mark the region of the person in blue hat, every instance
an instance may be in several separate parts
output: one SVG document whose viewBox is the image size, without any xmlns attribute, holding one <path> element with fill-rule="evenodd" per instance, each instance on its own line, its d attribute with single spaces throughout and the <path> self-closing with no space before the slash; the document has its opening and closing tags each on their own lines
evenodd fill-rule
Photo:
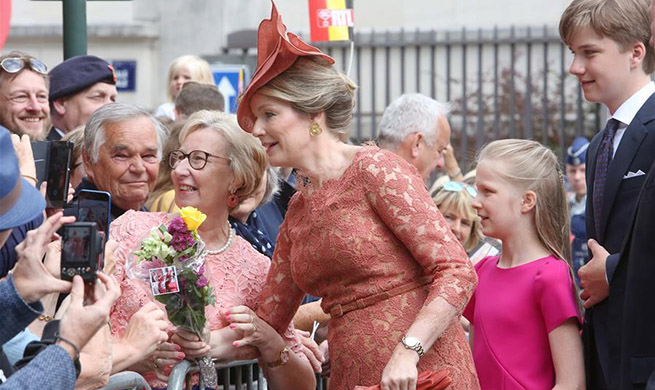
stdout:
<svg viewBox="0 0 655 390">
<path fill-rule="evenodd" d="M 586 167 L 586 152 L 590 142 L 585 137 L 577 137 L 567 151 L 566 160 L 565 159 L 567 177 L 571 190 L 568 200 L 570 210 L 571 222 L 571 233 L 574 237 L 572 243 L 572 262 L 574 269 L 574 274 L 579 288 L 580 283 L 578 273 L 578 269 L 588 261 L 589 257 L 585 224 L 585 217 L 587 188 L 585 179 Z"/>
<path fill-rule="evenodd" d="M 112 277 L 98 273 L 98 280 L 104 287 L 104 292 L 94 296 L 94 303 L 84 306 L 84 285 L 81 277 L 76 276 L 72 283 L 55 278 L 42 263 L 42 255 L 56 230 L 64 224 L 73 222 L 74 217 L 63 217 L 62 213 L 58 213 L 47 219 L 38 229 L 29 232 L 24 242 L 16 248 L 19 259 L 11 275 L 0 283 L 0 345 L 6 342 L 32 322 L 44 311 L 40 299 L 47 294 L 58 292 L 71 292 L 71 304 L 63 316 L 52 339 L 42 340 L 44 348 L 23 368 L 14 373 L 0 347 L 0 387 L 10 389 L 73 389 L 79 369 L 79 351 L 106 322 L 112 304 L 120 296 L 120 290 Z M 4 245 L 13 228 L 24 224 L 43 212 L 46 205 L 43 197 L 20 173 L 9 131 L 0 127 L 0 248 Z"/>
<path fill-rule="evenodd" d="M 70 58 L 51 69 L 48 75 L 50 80 L 49 100 L 52 126 L 47 138 L 51 141 L 62 139 L 63 135 L 86 123 L 95 110 L 109 103 L 116 101 L 117 94 L 116 85 L 116 76 L 112 65 L 103 59 L 92 55 L 84 55 Z"/>
</svg>

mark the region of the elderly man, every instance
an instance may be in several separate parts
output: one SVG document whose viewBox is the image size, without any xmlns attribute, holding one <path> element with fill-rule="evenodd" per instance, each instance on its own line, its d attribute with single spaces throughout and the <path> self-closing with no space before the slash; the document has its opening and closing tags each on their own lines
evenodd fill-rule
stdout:
<svg viewBox="0 0 655 390">
<path fill-rule="evenodd" d="M 88 189 L 110 192 L 112 205 L 111 214 L 112 220 L 123 214 L 127 209 L 144 210 L 144 204 L 155 184 L 161 158 L 162 146 L 167 132 L 162 124 L 147 112 L 134 106 L 121 103 L 111 103 L 96 110 L 86 123 L 82 156 L 86 177 L 77 190 Z"/>
<path fill-rule="evenodd" d="M 404 94 L 394 101 L 385 109 L 380 125 L 377 143 L 380 147 L 394 152 L 416 167 L 421 176 L 426 180 L 435 169 L 444 167 L 444 158 L 443 154 L 450 141 L 451 129 L 446 117 L 450 110 L 449 105 L 441 103 L 421 94 Z"/>
<path fill-rule="evenodd" d="M 98 57 L 90 55 L 71 57 L 55 67 L 49 72 L 50 84 L 49 98 L 52 126 L 47 138 L 52 141 L 61 139 L 63 135 L 79 126 L 84 125 L 93 112 L 108 103 L 115 102 L 117 94 L 116 87 L 116 77 L 113 67 L 106 61 Z"/>
<path fill-rule="evenodd" d="M 32 141 L 45 139 L 50 120 L 50 110 L 48 104 L 48 81 L 46 65 L 38 59 L 22 52 L 14 51 L 0 57 L 0 124 L 19 136 L 26 134 Z"/>
</svg>

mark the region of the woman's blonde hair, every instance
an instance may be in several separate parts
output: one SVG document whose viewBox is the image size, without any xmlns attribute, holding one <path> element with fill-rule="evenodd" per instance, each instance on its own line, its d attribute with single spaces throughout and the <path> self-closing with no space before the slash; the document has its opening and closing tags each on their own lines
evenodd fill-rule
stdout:
<svg viewBox="0 0 655 390">
<path fill-rule="evenodd" d="M 535 217 L 535 225 L 538 237 L 542 244 L 555 256 L 571 264 L 570 233 L 570 224 L 569 213 L 562 173 L 557 157 L 551 150 L 534 141 L 514 139 L 505 139 L 491 142 L 480 151 L 477 161 L 488 160 L 504 163 L 503 169 L 499 174 L 506 180 L 522 190 L 527 191 L 532 191 L 536 194 Z"/>
<path fill-rule="evenodd" d="M 293 65 L 261 88 L 257 92 L 265 96 L 289 102 L 294 109 L 312 116 L 321 112 L 325 112 L 326 124 L 333 135 L 344 142 L 348 139 L 355 101 L 354 94 L 357 87 L 349 78 L 338 71 L 331 65 L 320 59 L 311 57 L 299 57 Z"/>
<path fill-rule="evenodd" d="M 253 195 L 258 188 L 268 165 L 268 157 L 264 148 L 254 136 L 241 130 L 237 123 L 236 116 L 218 111 L 201 110 L 191 115 L 179 135 L 180 145 L 193 132 L 203 129 L 208 128 L 220 134 L 227 143 L 226 157 L 230 159 L 230 167 L 233 176 L 230 191 L 238 197 L 239 202 Z"/>
<path fill-rule="evenodd" d="M 184 55 L 173 60 L 170 65 L 167 80 L 168 81 L 167 88 L 168 101 L 175 102 L 175 93 L 171 85 L 171 83 L 176 72 L 184 68 L 188 70 L 191 76 L 191 81 L 193 81 L 204 84 L 214 84 L 213 74 L 208 63 L 200 57 L 192 55 Z"/>
<path fill-rule="evenodd" d="M 471 233 L 468 238 L 463 244 L 466 251 L 469 252 L 475 248 L 482 239 L 482 234 L 481 230 L 480 219 L 476 212 L 472 206 L 472 198 L 468 192 L 464 189 L 460 191 L 446 191 L 442 185 L 433 193 L 432 198 L 436 205 L 442 213 L 448 212 L 452 212 L 472 222 L 471 227 Z"/>
</svg>

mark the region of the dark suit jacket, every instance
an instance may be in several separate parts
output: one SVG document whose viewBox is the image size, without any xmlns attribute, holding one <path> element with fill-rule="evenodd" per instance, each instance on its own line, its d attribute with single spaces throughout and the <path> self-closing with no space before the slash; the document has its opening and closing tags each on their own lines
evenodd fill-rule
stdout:
<svg viewBox="0 0 655 390">
<path fill-rule="evenodd" d="M 56 141 L 61 140 L 62 137 L 57 131 L 54 127 L 51 127 L 46 139 L 48 141 Z"/>
<path fill-rule="evenodd" d="M 604 193 L 600 225 L 600 231 L 596 231 L 593 210 L 593 186 L 598 149 L 605 131 L 597 134 L 592 140 L 587 152 L 587 184 L 586 229 L 588 238 L 594 238 L 611 254 L 607 260 L 607 274 L 610 285 L 610 296 L 625 284 L 624 274 L 614 274 L 619 262 L 620 253 L 637 202 L 638 196 L 647 175 L 625 178 L 628 173 L 641 171 L 647 174 L 655 160 L 655 93 L 643 105 L 627 128 L 608 170 Z M 614 375 L 609 371 L 609 352 L 608 341 L 610 337 L 615 338 L 621 336 L 609 333 L 608 318 L 621 313 L 610 313 L 607 298 L 586 312 L 583 328 L 583 340 L 585 344 L 585 359 L 589 376 L 595 374 L 589 371 L 595 366 L 591 359 L 597 359 L 605 374 L 606 380 Z M 597 353 L 587 354 L 594 349 L 589 347 L 592 342 Z"/>
<path fill-rule="evenodd" d="M 610 388 L 623 389 L 644 389 L 649 377 L 655 368 L 655 333 L 652 328 L 655 323 L 655 260 L 655 163 L 651 167 L 639 196 L 638 202 L 627 232 L 627 238 L 614 274 L 608 300 L 610 317 L 608 322 L 610 366 Z"/>
</svg>

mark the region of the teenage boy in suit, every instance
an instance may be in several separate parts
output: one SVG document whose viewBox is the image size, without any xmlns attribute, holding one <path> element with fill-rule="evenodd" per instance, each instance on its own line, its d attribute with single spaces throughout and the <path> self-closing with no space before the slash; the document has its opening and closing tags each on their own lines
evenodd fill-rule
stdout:
<svg viewBox="0 0 655 390">
<path fill-rule="evenodd" d="M 583 326 L 583 337 L 588 389 L 608 389 L 613 374 L 609 369 L 609 339 L 615 337 L 608 325 L 609 318 L 621 314 L 610 312 L 607 297 L 611 294 L 620 294 L 625 282 L 625 273 L 615 274 L 622 246 L 641 188 L 655 158 L 655 85 L 650 81 L 649 74 L 655 70 L 655 55 L 649 43 L 651 18 L 649 12 L 650 0 L 574 0 L 563 13 L 559 28 L 561 37 L 575 55 L 569 71 L 580 80 L 586 100 L 604 104 L 609 112 L 609 119 L 604 129 L 593 138 L 587 151 L 587 188 L 586 227 L 591 260 L 578 271 L 582 292 L 580 296 L 587 309 Z M 634 305 L 647 305 L 645 296 Z"/>
<path fill-rule="evenodd" d="M 641 304 L 650 297 L 655 296 L 655 260 L 653 256 L 655 250 L 655 162 L 645 179 L 631 222 L 627 229 L 627 235 L 615 273 L 615 278 L 626 281 L 621 290 L 622 294 L 615 293 L 614 288 L 608 298 L 611 313 L 618 313 L 622 315 L 610 317 L 609 326 L 611 337 L 609 341 L 610 365 L 611 376 L 609 386 L 618 389 L 648 388 L 646 384 L 655 378 L 655 334 L 652 330 L 655 319 L 655 304 Z M 655 20 L 655 0 L 651 6 L 651 17 Z M 655 35 L 655 23 L 651 23 L 652 34 Z M 655 41 L 652 35 L 650 43 L 655 47 Z"/>
</svg>

